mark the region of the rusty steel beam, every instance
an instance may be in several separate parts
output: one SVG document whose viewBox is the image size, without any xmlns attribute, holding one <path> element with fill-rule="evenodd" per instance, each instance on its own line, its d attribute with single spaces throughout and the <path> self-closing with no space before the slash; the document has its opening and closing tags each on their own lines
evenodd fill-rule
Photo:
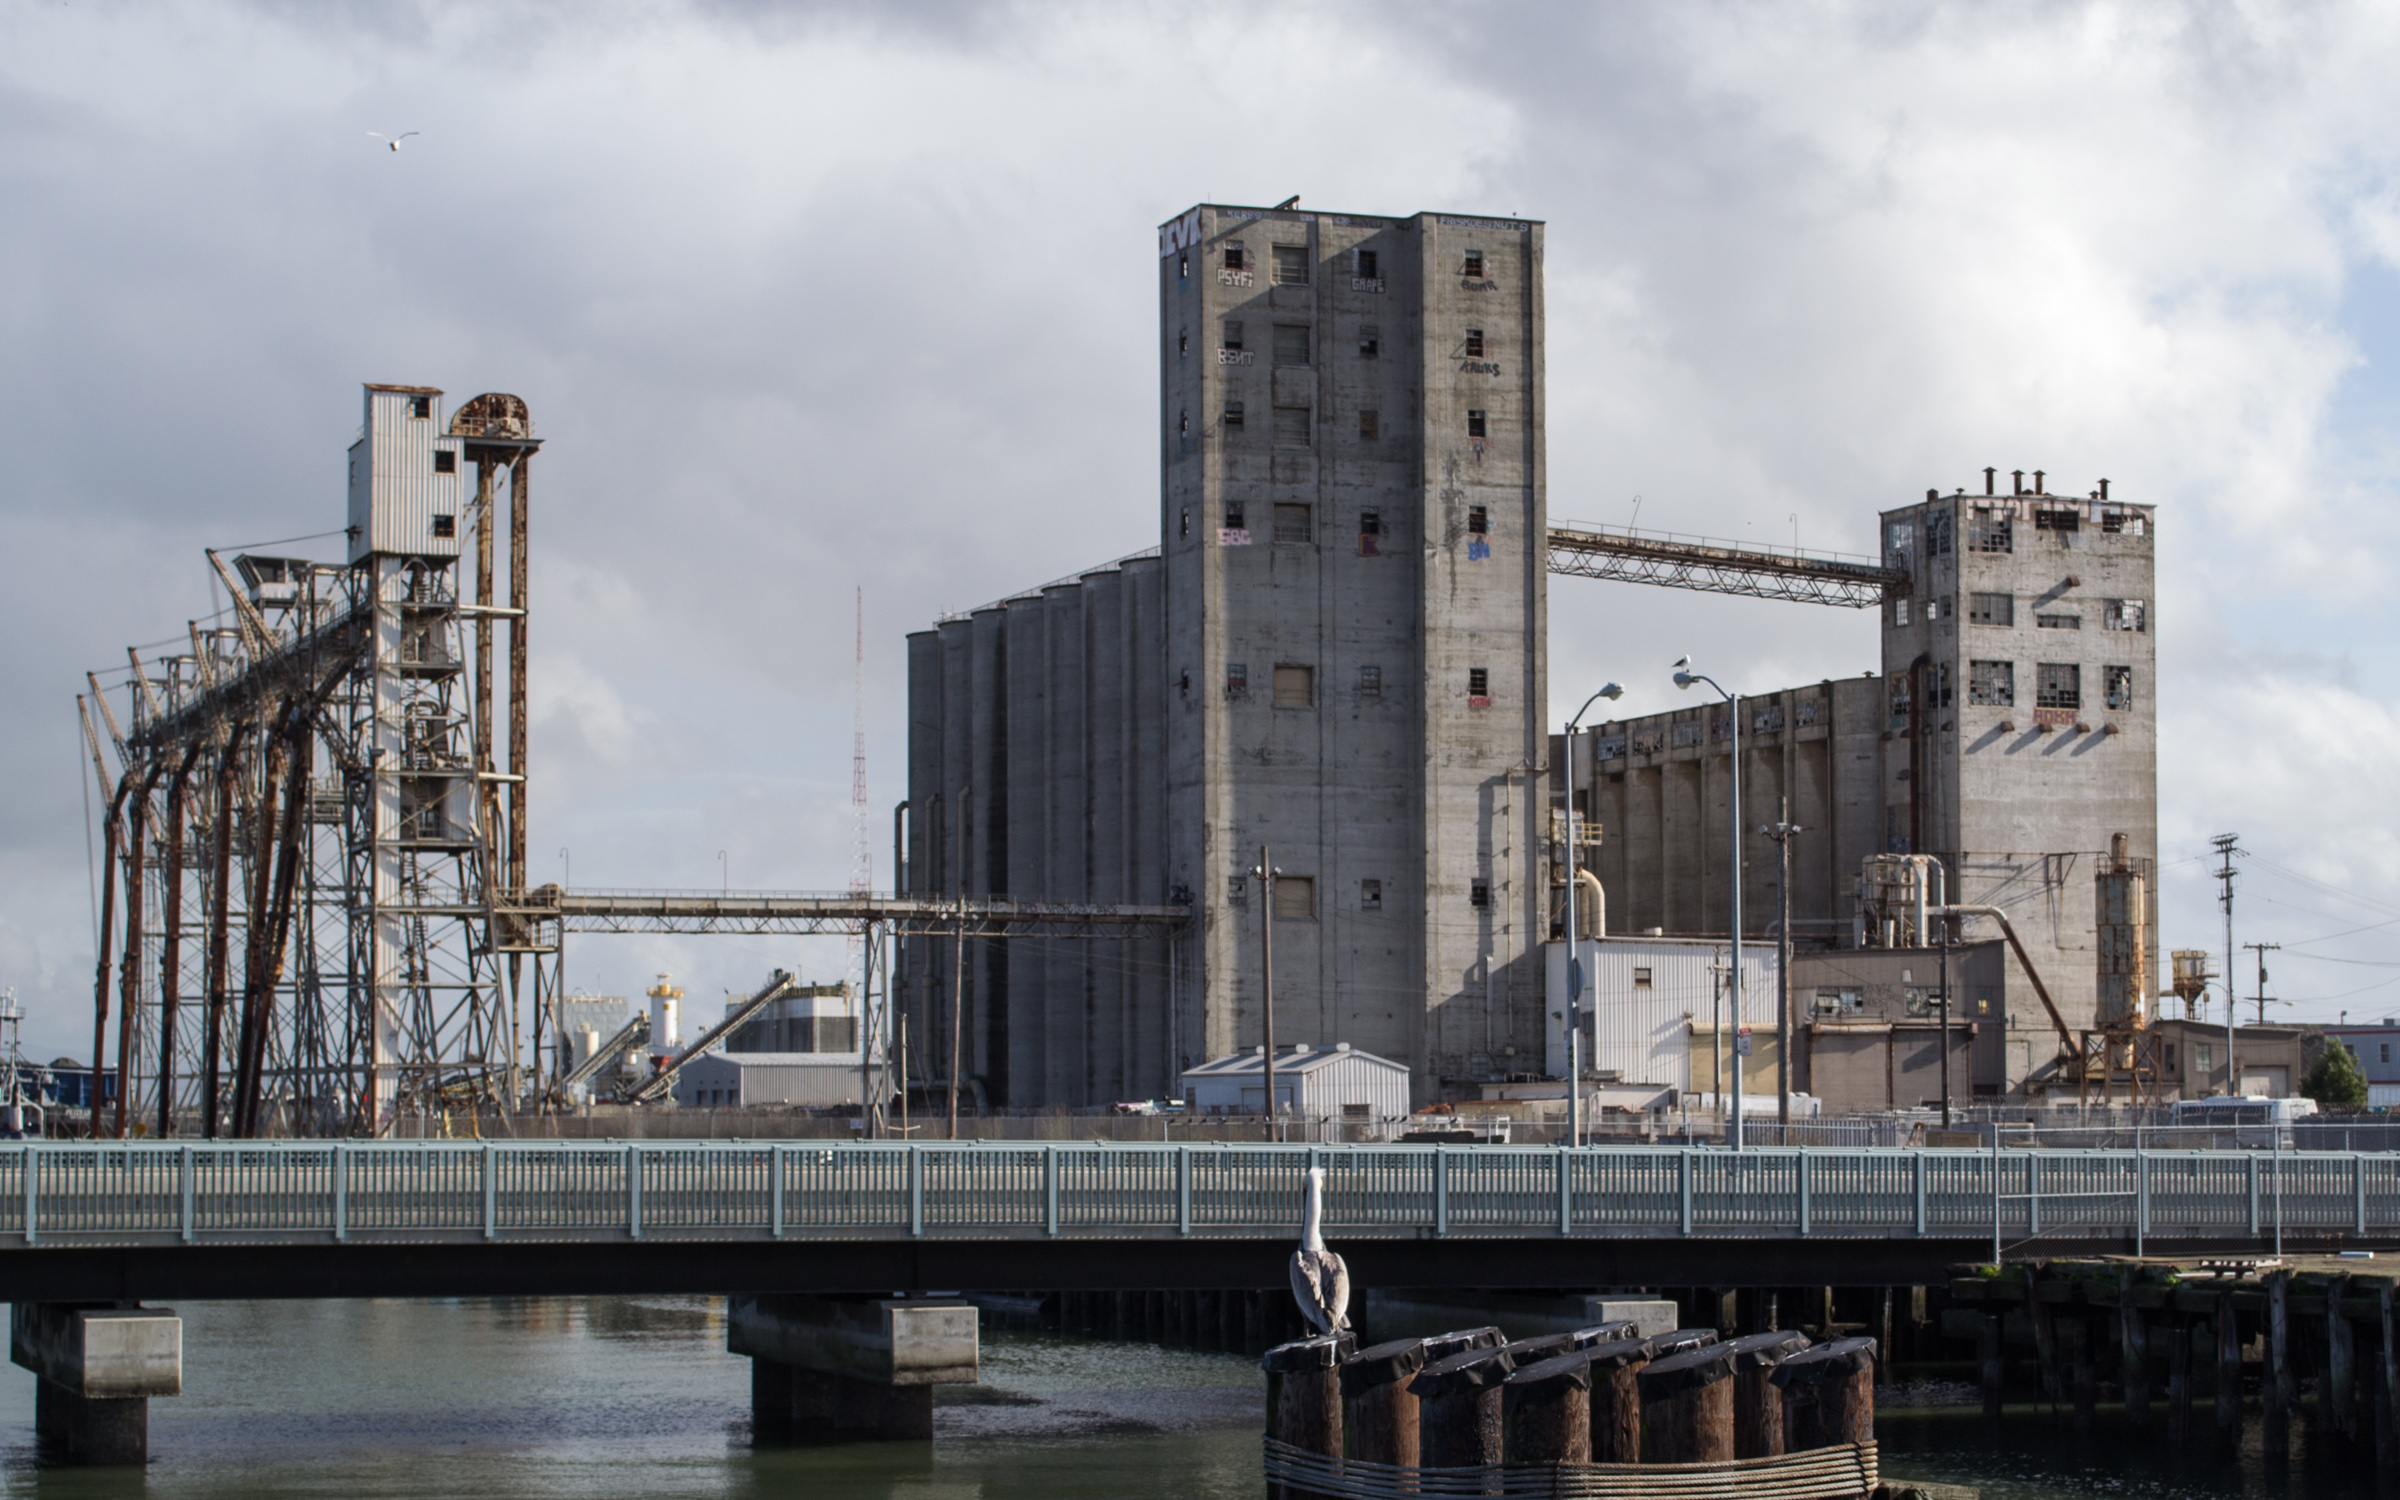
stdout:
<svg viewBox="0 0 2400 1500">
<path fill-rule="evenodd" d="M 188 816 L 187 788 L 202 747 L 196 742 L 186 750 L 170 784 L 167 802 L 168 833 L 163 881 L 165 898 L 164 925 L 161 955 L 160 1053 L 158 1063 L 159 1103 L 157 1133 L 162 1139 L 173 1133 L 174 1052 L 180 992 L 185 833 Z"/>
<path fill-rule="evenodd" d="M 1748 597 L 1856 608 L 1875 607 L 1887 596 L 1907 593 L 1909 574 L 1873 563 L 1797 552 L 1781 552 L 1606 528 L 1578 529 L 1552 527 L 1548 534 L 1548 569 L 1552 574 L 1641 583 Z"/>
<path fill-rule="evenodd" d="M 203 1046 L 203 1137 L 214 1140 L 218 1133 L 221 1086 L 221 1043 L 228 1000 L 229 931 L 234 821 L 242 743 L 250 730 L 247 724 L 235 727 L 219 758 L 215 810 L 206 1010 Z"/>
</svg>

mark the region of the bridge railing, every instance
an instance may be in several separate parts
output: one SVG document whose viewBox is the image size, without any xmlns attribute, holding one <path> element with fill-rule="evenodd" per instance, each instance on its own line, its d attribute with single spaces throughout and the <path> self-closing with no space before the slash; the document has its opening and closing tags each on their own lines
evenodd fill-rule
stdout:
<svg viewBox="0 0 2400 1500">
<path fill-rule="evenodd" d="M 1716 1149 L 1345 1146 L 291 1141 L 206 1143 L 32 1143 L 0 1147 L 0 1247 L 283 1242 L 773 1238 L 1286 1237 L 1296 1228 L 1306 1168 L 1326 1169 L 1326 1231 L 1331 1238 L 1422 1237 L 1990 1238 L 2005 1245 L 2056 1238 L 2258 1239 L 2280 1231 L 2319 1238 L 2400 1234 L 2400 1155 L 2349 1153 L 1772 1149 L 1734 1153 Z"/>
</svg>

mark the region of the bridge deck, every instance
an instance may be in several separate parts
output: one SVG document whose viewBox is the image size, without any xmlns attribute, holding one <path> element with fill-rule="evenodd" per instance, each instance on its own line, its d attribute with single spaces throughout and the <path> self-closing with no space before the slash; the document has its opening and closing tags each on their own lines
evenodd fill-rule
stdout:
<svg viewBox="0 0 2400 1500">
<path fill-rule="evenodd" d="M 1336 1241 L 1412 1240 L 2021 1241 L 2044 1239 L 2249 1243 L 2276 1231 L 2321 1242 L 2400 1235 L 2400 1156 L 2364 1153 L 1925 1151 L 1866 1149 L 1445 1148 L 1413 1145 L 1329 1146 L 485 1142 L 34 1143 L 0 1150 L 0 1265 L 31 1251 L 74 1248 L 904 1240 L 1287 1240 L 1297 1225 L 1304 1168 L 1326 1167 L 1326 1234 Z"/>
</svg>

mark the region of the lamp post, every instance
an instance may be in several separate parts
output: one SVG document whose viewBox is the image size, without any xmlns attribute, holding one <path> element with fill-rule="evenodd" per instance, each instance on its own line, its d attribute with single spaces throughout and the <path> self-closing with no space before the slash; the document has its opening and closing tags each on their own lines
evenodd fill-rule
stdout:
<svg viewBox="0 0 2400 1500">
<path fill-rule="evenodd" d="M 1779 1100 L 1778 1123 L 1787 1133 L 1790 1125 L 1792 1032 L 1790 1000 L 1791 938 L 1791 845 L 1794 837 L 1807 830 L 1788 821 L 1788 799 L 1782 801 L 1778 822 L 1763 826 L 1759 831 L 1779 846 L 1779 895 L 1781 910 L 1777 926 L 1778 958 L 1778 980 L 1776 1022 L 1778 1045 L 1777 1067 Z M 1788 1133 L 1782 1144 L 1789 1144 Z"/>
<path fill-rule="evenodd" d="M 1731 901 L 1729 981 L 1730 1008 L 1735 1034 L 1733 1053 L 1732 1110 L 1728 1139 L 1731 1150 L 1743 1150 L 1741 1038 L 1743 1034 L 1742 986 L 1742 818 L 1740 764 L 1740 698 L 1709 676 L 1691 671 L 1689 656 L 1677 660 L 1672 679 L 1678 688 L 1687 690 L 1696 683 L 1704 683 L 1724 697 L 1729 709 L 1729 826 L 1731 833 Z"/>
<path fill-rule="evenodd" d="M 1579 844 L 1577 835 L 1576 780 L 1577 772 L 1576 747 L 1583 715 L 1600 699 L 1620 699 L 1624 689 L 1612 681 L 1591 695 L 1571 718 L 1565 729 L 1566 791 L 1566 865 L 1565 938 L 1567 946 L 1567 1005 L 1569 1146 L 1580 1146 L 1582 1118 L 1580 1091 L 1581 1063 L 1580 1024 L 1583 981 L 1577 927 L 1577 880 L 1579 869 Z"/>
</svg>

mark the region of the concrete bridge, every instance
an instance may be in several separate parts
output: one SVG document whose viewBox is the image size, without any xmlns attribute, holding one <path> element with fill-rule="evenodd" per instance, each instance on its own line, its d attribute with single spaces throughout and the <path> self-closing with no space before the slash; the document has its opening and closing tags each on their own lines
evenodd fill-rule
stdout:
<svg viewBox="0 0 2400 1500">
<path fill-rule="evenodd" d="M 35 1143 L 0 1149 L 0 1284 L 12 1301 L 640 1292 L 905 1292 L 1014 1289 L 1189 1289 L 1278 1285 L 1297 1230 L 1302 1172 L 1313 1162 L 1327 1168 L 1326 1230 L 1362 1286 L 1882 1285 L 1939 1283 L 1953 1263 L 2073 1252 L 2227 1253 L 2342 1248 L 2400 1239 L 2400 1156 L 2367 1153 L 1434 1147 L 1421 1145 L 934 1144 L 248 1141 L 207 1143 Z"/>
</svg>

